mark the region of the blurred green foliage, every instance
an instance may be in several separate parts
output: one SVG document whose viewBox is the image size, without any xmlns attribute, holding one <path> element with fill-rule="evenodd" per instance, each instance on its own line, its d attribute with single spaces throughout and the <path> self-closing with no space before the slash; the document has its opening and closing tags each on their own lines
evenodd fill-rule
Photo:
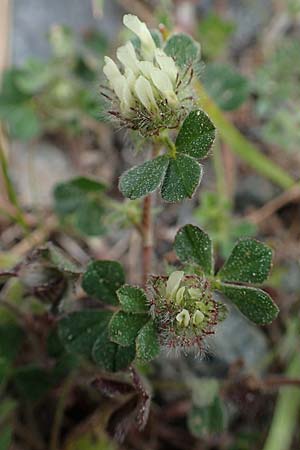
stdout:
<svg viewBox="0 0 300 450">
<path fill-rule="evenodd" d="M 256 232 L 256 227 L 247 221 L 235 218 L 232 213 L 232 204 L 227 198 L 223 197 L 216 193 L 212 192 L 203 192 L 201 198 L 201 204 L 194 212 L 195 217 L 202 228 L 210 230 L 210 235 L 217 249 L 221 254 L 223 258 L 228 257 L 235 241 L 239 238 L 249 236 L 254 236 Z"/>
<path fill-rule="evenodd" d="M 198 38 L 201 45 L 202 52 L 205 59 L 212 60 L 218 57 L 228 47 L 231 36 L 235 29 L 235 25 L 230 21 L 225 19 L 214 13 L 210 13 L 199 23 L 198 30 Z"/>
<path fill-rule="evenodd" d="M 300 71 L 299 57 L 300 53 L 300 41 L 292 38 L 285 38 L 278 41 L 274 51 L 270 54 L 263 65 L 259 68 L 253 81 L 253 90 L 258 97 L 256 103 L 256 110 L 258 115 L 264 122 L 261 129 L 262 136 L 266 141 L 279 146 L 283 149 L 290 151 L 295 151 L 299 149 L 300 143 L 300 111 L 299 107 L 300 99 L 300 85 L 299 83 Z"/>
<path fill-rule="evenodd" d="M 47 61 L 32 59 L 26 61 L 22 67 L 11 67 L 4 73 L 2 87 L 0 95 L 0 118 L 7 124 L 11 137 L 24 140 L 36 138 L 46 133 L 78 133 L 86 127 L 86 122 L 92 119 L 100 119 L 101 113 L 101 102 L 97 84 L 103 58 L 107 45 L 105 38 L 98 32 L 93 31 L 86 33 L 83 37 L 79 37 L 67 27 L 55 26 L 48 35 L 52 50 L 52 57 Z"/>
<path fill-rule="evenodd" d="M 227 64 L 213 63 L 208 63 L 203 74 L 203 83 L 208 93 L 222 110 L 229 111 L 237 109 L 247 98 L 250 92 L 250 85 L 247 79 L 233 68 Z"/>
<path fill-rule="evenodd" d="M 106 232 L 103 222 L 106 211 L 104 205 L 104 193 L 106 186 L 102 183 L 97 182 L 88 178 L 82 177 L 78 177 L 66 182 L 56 185 L 54 192 L 54 207 L 56 212 L 63 222 L 66 222 L 72 225 L 82 233 L 86 235 L 100 235 Z"/>
</svg>

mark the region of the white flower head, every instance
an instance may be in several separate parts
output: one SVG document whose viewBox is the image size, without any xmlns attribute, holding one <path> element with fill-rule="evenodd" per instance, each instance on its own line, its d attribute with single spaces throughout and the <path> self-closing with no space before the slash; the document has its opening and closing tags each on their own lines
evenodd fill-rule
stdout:
<svg viewBox="0 0 300 450">
<path fill-rule="evenodd" d="M 158 134 L 161 130 L 169 128 L 177 128 L 186 113 L 186 106 L 191 104 L 185 102 L 192 97 L 186 95 L 186 85 L 180 77 L 180 72 L 175 63 L 174 59 L 166 54 L 161 48 L 157 48 L 149 30 L 144 22 L 140 21 L 136 16 L 129 14 L 124 16 L 123 23 L 137 35 L 141 43 L 140 51 L 136 50 L 133 43 L 129 41 L 118 48 L 116 53 L 119 66 L 109 57 L 105 57 L 104 73 L 107 79 L 110 90 L 109 94 L 102 93 L 112 104 L 109 113 L 122 124 L 132 129 L 137 130 L 144 136 Z"/>
<path fill-rule="evenodd" d="M 204 277 L 193 274 L 186 274 L 182 271 L 173 271 L 169 277 L 157 276 L 150 276 L 147 284 L 149 299 L 151 303 L 151 314 L 157 325 L 158 330 L 162 343 L 170 349 L 176 349 L 180 348 L 187 349 L 192 348 L 203 349 L 203 343 L 206 338 L 214 333 L 216 326 L 226 317 L 226 307 L 223 303 L 214 301 L 209 280 Z M 197 300 L 194 298 L 197 294 Z"/>
</svg>

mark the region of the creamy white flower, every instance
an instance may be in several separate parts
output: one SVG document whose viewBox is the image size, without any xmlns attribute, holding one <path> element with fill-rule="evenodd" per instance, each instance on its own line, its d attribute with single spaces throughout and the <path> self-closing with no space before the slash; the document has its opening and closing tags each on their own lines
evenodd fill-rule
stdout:
<svg viewBox="0 0 300 450">
<path fill-rule="evenodd" d="M 148 61 L 141 61 L 139 64 L 139 66 L 140 70 L 145 77 L 150 80 L 151 80 L 151 75 L 155 67 L 153 63 Z"/>
<path fill-rule="evenodd" d="M 175 303 L 178 305 L 180 305 L 183 299 L 186 289 L 186 288 L 187 287 L 183 286 L 179 288 L 176 294 Z"/>
<path fill-rule="evenodd" d="M 127 114 L 130 110 L 130 109 L 134 104 L 134 99 L 131 90 L 130 86 L 126 78 L 125 77 L 125 82 L 123 85 L 122 97 L 120 105 L 122 113 Z"/>
<path fill-rule="evenodd" d="M 125 74 L 126 81 L 128 86 L 130 89 L 133 94 L 134 92 L 134 87 L 136 79 L 136 77 L 132 70 L 130 69 L 126 69 Z"/>
<path fill-rule="evenodd" d="M 104 59 L 105 63 L 103 68 L 103 72 L 104 72 L 112 89 L 114 89 L 114 84 L 116 80 L 118 80 L 122 79 L 122 75 L 123 76 L 119 70 L 117 65 L 116 64 L 109 56 L 105 56 Z"/>
<path fill-rule="evenodd" d="M 172 83 L 170 79 L 166 73 L 160 69 L 154 67 L 154 68 L 151 73 L 151 78 L 153 83 L 163 96 L 167 98 L 168 101 L 172 104 L 176 104 L 178 101 L 177 97 L 173 89 L 173 87 Z"/>
<path fill-rule="evenodd" d="M 201 324 L 203 321 L 205 317 L 203 313 L 201 311 L 197 310 L 196 310 L 193 315 L 192 322 L 193 324 L 197 326 Z"/>
<path fill-rule="evenodd" d="M 165 72 L 169 77 L 172 83 L 175 84 L 178 73 L 178 71 L 175 62 L 172 57 L 167 56 L 163 50 L 159 48 L 155 48 L 155 58 L 161 70 Z"/>
<path fill-rule="evenodd" d="M 150 32 L 145 23 L 140 21 L 137 16 L 128 14 L 123 17 L 123 24 L 138 36 L 141 42 L 141 52 L 143 57 L 147 60 L 152 61 L 153 59 L 156 46 Z"/>
<path fill-rule="evenodd" d="M 184 276 L 184 272 L 182 271 L 174 271 L 169 277 L 167 281 L 166 290 L 166 296 L 167 300 L 169 300 L 173 298 L 176 294 L 176 293 L 180 286 L 181 281 Z"/>
<path fill-rule="evenodd" d="M 192 299 L 198 299 L 200 298 L 202 293 L 201 289 L 197 288 L 192 288 L 194 287 L 190 288 L 189 289 L 189 295 L 190 295 Z"/>
<path fill-rule="evenodd" d="M 127 42 L 126 44 L 122 46 L 117 49 L 117 57 L 119 61 L 123 64 L 126 69 L 129 68 L 136 75 L 139 71 L 139 62 L 136 55 L 135 50 L 131 42 Z"/>
<path fill-rule="evenodd" d="M 190 320 L 190 315 L 188 310 L 187 309 L 183 309 L 180 313 L 177 314 L 176 319 L 179 324 L 185 327 L 188 327 Z"/>
<path fill-rule="evenodd" d="M 157 109 L 157 105 L 155 99 L 152 88 L 150 83 L 144 76 L 140 75 L 138 79 L 136 80 L 135 85 L 135 91 L 136 95 L 145 108 L 149 111 L 152 111 L 153 109 Z"/>
<path fill-rule="evenodd" d="M 114 91 L 120 101 L 120 105 L 122 113 L 127 113 L 132 105 L 134 100 L 131 91 L 128 81 L 124 75 L 120 72 L 117 66 L 112 59 L 106 56 L 105 59 L 105 64 L 103 70 L 108 80 L 110 86 Z"/>
</svg>

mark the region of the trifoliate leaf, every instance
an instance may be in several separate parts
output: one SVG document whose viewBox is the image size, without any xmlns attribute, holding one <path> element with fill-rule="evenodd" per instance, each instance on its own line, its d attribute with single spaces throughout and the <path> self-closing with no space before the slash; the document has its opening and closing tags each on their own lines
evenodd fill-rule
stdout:
<svg viewBox="0 0 300 450">
<path fill-rule="evenodd" d="M 184 121 L 179 132 L 175 143 L 177 151 L 199 159 L 206 157 L 214 141 L 216 132 L 213 124 L 207 115 L 201 110 L 195 110 L 190 112 L 190 113 Z"/>
<path fill-rule="evenodd" d="M 186 198 L 191 198 L 200 182 L 202 177 L 202 167 L 195 159 L 183 154 L 177 153 L 176 158 L 170 158 L 169 164 L 164 179 L 161 190 L 162 197 L 165 201 L 172 202 L 176 202 L 181 201 Z"/>
<path fill-rule="evenodd" d="M 125 197 L 132 199 L 136 199 L 144 196 L 154 191 L 161 183 L 166 171 L 168 164 L 168 158 L 164 155 L 146 162 L 142 165 L 131 168 L 122 175 L 119 182 L 119 189 Z"/>
<path fill-rule="evenodd" d="M 233 249 L 231 254 L 217 275 L 222 281 L 235 282 L 258 283 L 264 282 L 267 278 L 270 271 L 272 260 L 272 250 L 264 244 L 252 238 L 246 238 L 238 241 Z"/>
<path fill-rule="evenodd" d="M 114 314 L 110 322 L 109 327 L 110 339 L 114 342 L 122 346 L 129 346 L 134 344 L 139 331 L 145 324 L 149 320 L 149 316 L 145 314 L 133 314 L 122 311 L 120 311 Z"/>
<path fill-rule="evenodd" d="M 254 323 L 264 325 L 272 322 L 277 317 L 279 310 L 277 306 L 266 292 L 256 288 L 222 283 L 218 288 L 245 316 Z"/>
<path fill-rule="evenodd" d="M 83 276 L 82 286 L 86 293 L 91 296 L 110 304 L 118 304 L 118 300 L 116 292 L 125 282 L 125 276 L 123 268 L 118 262 L 102 260 L 103 261 L 94 261 L 89 264 L 85 273 Z"/>
<path fill-rule="evenodd" d="M 117 295 L 124 311 L 132 313 L 145 313 L 149 310 L 149 306 L 148 302 L 147 297 L 143 289 L 133 286 L 128 285 L 124 285 L 117 291 Z"/>
<path fill-rule="evenodd" d="M 198 227 L 193 225 L 186 225 L 177 232 L 174 243 L 175 252 L 182 263 L 194 263 L 200 266 L 204 273 L 209 275 L 213 274 L 213 253 L 212 242 L 208 235 Z"/>
</svg>

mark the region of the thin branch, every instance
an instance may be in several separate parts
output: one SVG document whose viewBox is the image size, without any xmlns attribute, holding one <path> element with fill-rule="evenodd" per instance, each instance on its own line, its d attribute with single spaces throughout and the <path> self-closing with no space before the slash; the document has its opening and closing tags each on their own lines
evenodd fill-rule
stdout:
<svg viewBox="0 0 300 450">
<path fill-rule="evenodd" d="M 73 381 L 73 377 L 71 374 L 65 381 L 62 387 L 55 414 L 51 433 L 50 442 L 50 450 L 56 450 L 61 447 L 59 447 L 59 440 L 60 432 L 64 416 L 64 412 L 68 395 L 72 387 Z"/>
<path fill-rule="evenodd" d="M 246 216 L 246 220 L 251 222 L 255 224 L 258 224 L 263 221 L 267 219 L 274 214 L 274 213 L 287 204 L 300 200 L 300 185 L 296 185 L 284 192 L 280 195 L 270 201 L 262 207 L 253 212 Z"/>
</svg>

